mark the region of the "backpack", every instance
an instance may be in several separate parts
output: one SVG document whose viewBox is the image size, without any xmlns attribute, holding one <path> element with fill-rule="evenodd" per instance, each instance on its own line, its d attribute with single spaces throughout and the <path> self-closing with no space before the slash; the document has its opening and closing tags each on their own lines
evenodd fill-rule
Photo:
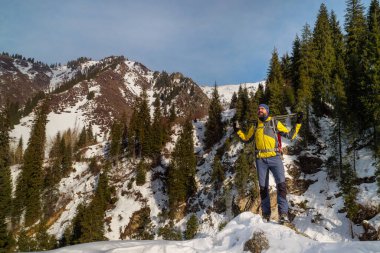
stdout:
<svg viewBox="0 0 380 253">
<path fill-rule="evenodd" d="M 277 137 L 278 145 L 278 152 L 280 153 L 281 157 L 282 159 L 283 157 L 282 143 L 281 134 L 277 131 L 275 123 L 275 119 L 273 118 L 272 117 L 270 124 L 273 130 Z"/>
</svg>

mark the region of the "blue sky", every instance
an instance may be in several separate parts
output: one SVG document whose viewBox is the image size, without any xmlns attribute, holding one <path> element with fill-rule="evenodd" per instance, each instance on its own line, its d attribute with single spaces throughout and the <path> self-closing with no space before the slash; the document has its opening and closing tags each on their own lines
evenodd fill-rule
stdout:
<svg viewBox="0 0 380 253">
<path fill-rule="evenodd" d="M 110 0 L 106 1 L 98 0 L 0 0 L 0 51 L 21 54 L 49 64 L 59 62 L 63 64 L 82 56 L 98 60 L 111 55 L 125 55 L 128 59 L 140 62 L 152 70 L 172 72 L 180 72 L 191 78 L 199 84 L 235 84 L 265 80 L 272 51 L 276 47 L 280 55 L 291 52 L 292 44 L 297 33 L 300 35 L 302 27 L 307 23 L 313 27 L 321 3 L 325 3 L 329 11 L 334 10 L 343 29 L 346 5 L 345 0 L 208 0 Z M 363 5 L 368 8 L 370 0 L 362 0 Z"/>
</svg>

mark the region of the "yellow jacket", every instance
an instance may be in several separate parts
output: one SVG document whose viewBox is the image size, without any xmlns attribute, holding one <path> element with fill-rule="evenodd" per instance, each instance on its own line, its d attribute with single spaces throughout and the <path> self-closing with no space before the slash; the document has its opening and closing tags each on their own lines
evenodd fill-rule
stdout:
<svg viewBox="0 0 380 253">
<path fill-rule="evenodd" d="M 265 122 L 258 120 L 257 126 L 252 125 L 246 135 L 242 130 L 237 131 L 238 136 L 245 142 L 251 141 L 254 137 L 256 149 L 256 154 L 257 158 L 267 158 L 275 156 L 279 153 L 278 144 L 277 131 L 282 136 L 289 139 L 293 140 L 297 135 L 302 124 L 296 124 L 296 126 L 289 131 L 281 122 L 269 116 Z"/>
</svg>

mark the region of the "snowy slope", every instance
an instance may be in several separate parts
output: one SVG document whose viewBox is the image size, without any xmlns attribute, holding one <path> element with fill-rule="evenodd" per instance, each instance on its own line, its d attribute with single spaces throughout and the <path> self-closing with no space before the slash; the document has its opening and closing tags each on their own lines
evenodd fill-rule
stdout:
<svg viewBox="0 0 380 253">
<path fill-rule="evenodd" d="M 344 249 L 348 252 L 380 252 L 380 245 L 376 243 L 369 243 L 356 242 L 363 231 L 363 226 L 353 225 L 354 238 L 351 237 L 350 224 L 345 212 L 341 212 L 344 206 L 343 198 L 336 182 L 330 182 L 327 177 L 327 168 L 322 166 L 316 174 L 302 174 L 302 178 L 314 181 L 303 195 L 289 194 L 289 200 L 296 205 L 292 207 L 298 214 L 293 222 L 297 229 L 312 239 L 295 234 L 293 230 L 274 224 L 266 224 L 256 215 L 245 212 L 231 221 L 232 214 L 231 209 L 221 214 L 210 210 L 215 204 L 210 196 L 212 163 L 218 148 L 233 135 L 232 127 L 227 127 L 227 132 L 223 139 L 207 152 L 203 151 L 203 139 L 207 117 L 194 122 L 194 151 L 203 163 L 197 166 L 196 182 L 198 186 L 197 203 L 204 208 L 195 212 L 201 224 L 198 233 L 198 239 L 183 242 L 149 241 L 126 241 L 105 242 L 75 246 L 64 249 L 80 252 L 126 251 L 131 252 L 241 252 L 245 241 L 248 240 L 253 231 L 264 230 L 272 246 L 268 252 L 335 252 Z M 146 205 L 150 207 L 152 223 L 157 228 L 163 225 L 159 217 L 168 202 L 166 194 L 162 192 L 164 185 L 158 178 L 138 187 L 133 182 L 131 190 L 129 183 L 135 175 L 135 165 L 129 161 L 123 161 L 111 170 L 111 181 L 117 189 L 117 201 L 114 208 L 106 212 L 106 217 L 109 222 L 106 226 L 106 237 L 110 240 L 119 240 L 121 231 L 128 225 L 133 213 Z M 64 193 L 58 201 L 63 204 L 60 214 L 49 229 L 49 233 L 60 237 L 72 218 L 79 203 L 89 201 L 96 186 L 97 177 L 88 172 L 88 163 L 74 163 L 75 170 L 69 177 L 62 179 L 59 185 L 60 192 Z M 93 101 L 88 101 L 85 96 L 80 96 L 76 102 L 59 113 L 52 112 L 48 115 L 47 134 L 48 142 L 52 139 L 58 131 L 64 131 L 68 129 L 81 129 L 86 123 L 86 114 Z M 321 128 L 318 142 L 324 147 L 321 153 L 317 154 L 319 147 L 311 146 L 302 151 L 303 155 L 317 155 L 325 162 L 331 150 L 329 142 L 332 121 L 324 117 L 320 121 Z M 359 178 L 372 177 L 375 172 L 373 155 L 369 149 L 358 150 L 357 170 Z M 358 202 L 364 205 L 380 206 L 377 183 L 362 183 L 359 188 Z M 21 135 L 26 146 L 33 118 L 33 114 L 23 118 L 11 133 L 15 143 Z M 237 159 L 237 155 L 244 146 L 240 141 L 232 144 L 224 158 L 224 162 L 233 165 Z M 233 93 L 238 91 L 239 85 L 218 86 L 218 91 L 225 104 L 229 103 Z M 131 73 L 124 75 L 124 84 L 137 95 L 142 89 L 135 83 L 138 77 Z M 107 143 L 104 141 L 96 145 L 89 147 L 85 157 L 102 156 Z M 148 180 L 155 175 L 165 175 L 165 166 L 171 161 L 166 157 L 159 166 L 150 170 L 147 176 Z M 166 144 L 166 152 L 171 153 L 181 128 L 175 127 L 171 142 Z M 284 164 L 286 168 L 293 166 L 298 157 L 294 155 L 284 155 Z M 379 214 L 368 222 L 376 229 L 380 229 L 380 216 Z M 95 91 L 95 97 L 100 95 L 99 85 L 89 82 L 89 90 Z M 233 117 L 235 110 L 225 110 L 222 118 L 227 121 Z M 184 231 L 188 216 L 177 222 L 175 226 Z M 227 171 L 225 184 L 234 184 L 233 173 Z M 203 87 L 203 91 L 210 97 L 213 87 Z M 256 90 L 259 83 L 246 84 L 249 89 Z M 283 140 L 283 146 L 292 146 L 298 143 Z M 222 232 L 218 231 L 219 225 L 230 222 Z M 125 61 L 129 68 L 136 67 L 134 62 Z M 306 203 L 306 210 L 301 210 L 298 206 L 302 202 Z M 151 103 L 153 100 L 153 91 L 149 89 L 148 94 Z M 101 134 L 101 129 L 93 125 L 95 133 Z M 270 177 L 271 189 L 275 189 L 274 179 Z M 13 174 L 14 181 L 19 171 L 15 168 Z M 147 78 L 152 78 L 152 72 L 145 73 Z M 293 177 L 286 171 L 287 178 Z M 63 248 L 55 252 L 64 252 Z"/>
<path fill-rule="evenodd" d="M 244 83 L 239 85 L 234 84 L 230 84 L 217 86 L 217 89 L 220 96 L 220 100 L 221 102 L 224 106 L 228 105 L 231 101 L 231 100 L 233 93 L 237 94 L 240 86 L 244 88 L 245 86 L 250 94 L 251 91 L 254 92 L 258 89 L 260 83 L 261 84 L 265 87 L 265 81 L 261 81 L 263 82 L 248 83 Z M 205 94 L 211 99 L 213 88 L 214 90 L 214 86 L 201 86 L 202 89 Z"/>
<path fill-rule="evenodd" d="M 238 253 L 243 252 L 245 242 L 250 239 L 252 234 L 256 232 L 264 232 L 265 235 L 269 242 L 269 249 L 265 252 L 290 252 L 294 253 L 301 252 L 315 253 L 326 252 L 334 253 L 349 252 L 363 252 L 371 253 L 380 252 L 380 242 L 351 242 L 329 243 L 320 243 L 296 233 L 295 231 L 287 227 L 272 223 L 264 223 L 260 216 L 248 212 L 241 214 L 228 223 L 226 227 L 221 231 L 213 235 L 186 241 L 166 241 L 162 240 L 148 241 L 115 241 L 91 243 L 66 247 L 51 251 L 56 253 L 73 252 L 79 253 L 92 252 L 121 252 L 138 253 L 142 252 L 149 253 L 176 253 L 180 252 L 193 253 L 213 252 Z"/>
</svg>

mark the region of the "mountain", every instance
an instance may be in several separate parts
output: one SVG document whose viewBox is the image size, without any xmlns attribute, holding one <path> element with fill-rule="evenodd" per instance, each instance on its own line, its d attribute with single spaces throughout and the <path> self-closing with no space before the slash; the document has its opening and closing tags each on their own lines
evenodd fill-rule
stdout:
<svg viewBox="0 0 380 253">
<path fill-rule="evenodd" d="M 100 177 L 99 171 L 108 168 L 109 184 L 112 191 L 112 201 L 107 207 L 104 217 L 104 237 L 109 240 L 153 239 L 163 239 L 162 230 L 181 237 L 191 216 L 195 215 L 199 224 L 196 240 L 176 244 L 159 241 L 138 242 L 132 241 L 128 245 L 118 240 L 119 246 L 109 243 L 76 246 L 72 248 L 88 252 L 97 247 L 127 249 L 133 251 L 130 246 L 152 251 L 177 246 L 181 249 L 191 244 L 195 251 L 240 252 L 244 242 L 256 228 L 263 228 L 273 250 L 284 247 L 294 240 L 301 242 L 293 252 L 317 252 L 318 247 L 335 253 L 336 247 L 352 247 L 372 249 L 376 243 L 361 244 L 354 242 L 345 244 L 344 241 L 377 240 L 380 229 L 380 219 L 378 187 L 375 178 L 376 167 L 372 151 L 364 146 L 357 150 L 358 154 L 356 164 L 358 196 L 356 202 L 361 213 L 354 221 L 348 218 L 347 207 L 338 182 L 329 178 L 328 158 L 333 151 L 330 138 L 334 121 L 327 117 L 312 117 L 318 127 L 311 129 L 316 141 L 302 148 L 299 141 L 291 142 L 283 139 L 285 165 L 292 221 L 298 234 L 277 224 L 262 224 L 261 218 L 248 212 L 259 213 L 259 198 L 251 198 L 249 191 L 240 196 L 236 187 L 236 163 L 245 146 L 236 139 L 232 127 L 227 124 L 235 114 L 235 109 L 227 109 L 233 93 L 239 89 L 239 85 L 217 86 L 225 108 L 221 118 L 226 124 L 224 137 L 209 150 L 204 150 L 204 137 L 211 87 L 200 87 L 189 78 L 179 73 L 153 72 L 140 63 L 131 61 L 123 57 L 108 57 L 97 62 L 83 57 L 62 66 L 47 66 L 40 63 L 42 70 L 35 70 L 31 61 L 2 56 L 1 61 L 0 88 L 6 92 L 8 86 L 15 86 L 13 91 L 22 97 L 7 95 L 11 103 L 19 103 L 23 109 L 29 99 L 43 90 L 50 102 L 46 128 L 47 138 L 45 162 L 44 168 L 51 168 L 53 163 L 49 156 L 56 134 L 70 130 L 77 137 L 83 126 L 91 126 L 97 138 L 96 142 L 80 148 L 74 155 L 72 169 L 54 187 L 55 198 L 46 221 L 48 233 L 60 239 L 72 222 L 81 204 L 89 204 L 94 197 Z M 134 101 L 144 88 L 147 92 L 152 115 L 154 97 L 159 95 L 163 115 L 174 103 L 177 116 L 192 118 L 194 150 L 196 156 L 195 193 L 188 201 L 184 212 L 171 222 L 168 216 L 169 201 L 167 187 L 167 177 L 173 150 L 182 130 L 180 121 L 175 122 L 169 129 L 170 136 L 166 142 L 158 162 L 154 162 L 148 159 L 132 158 L 125 155 L 114 161 L 108 156 L 111 143 L 110 128 L 115 119 L 122 119 L 125 112 L 128 121 L 134 108 Z M 10 132 L 14 146 L 22 136 L 25 148 L 36 115 L 32 112 L 23 116 Z M 218 187 L 213 182 L 213 168 L 216 155 L 220 157 L 224 172 L 223 184 Z M 153 166 L 146 168 L 146 181 L 142 184 L 136 184 L 137 171 L 141 161 Z M 22 164 L 15 164 L 11 167 L 14 186 L 22 169 Z M 275 199 L 275 181 L 270 177 L 272 199 Z M 90 161 L 95 157 L 102 168 L 94 168 Z M 38 75 L 46 77 L 46 82 L 41 84 L 34 78 Z M 254 91 L 258 86 L 258 82 L 244 85 Z M 23 77 L 25 88 L 29 92 L 23 92 L 24 86 L 17 81 Z M 292 123 L 289 117 L 285 123 L 290 127 Z M 33 233 L 35 227 L 28 227 L 28 232 Z M 251 180 L 247 186 L 253 188 L 254 184 Z M 326 242 L 340 243 L 329 246 Z M 347 142 L 343 148 L 350 148 Z M 239 233 L 244 230 L 244 236 Z"/>
<path fill-rule="evenodd" d="M 176 112 L 179 116 L 194 118 L 204 117 L 207 113 L 209 100 L 198 85 L 191 79 L 184 76 L 180 73 L 153 72 L 140 63 L 131 61 L 122 56 L 116 57 L 108 57 L 99 61 L 95 61 L 82 57 L 63 66 L 50 67 L 41 63 L 35 63 L 24 59 L 15 58 L 5 55 L 0 55 L 0 107 L 4 107 L 8 103 L 16 103 L 18 108 L 25 108 L 28 101 L 41 92 L 49 93 L 50 105 L 50 113 L 48 117 L 48 137 L 54 137 L 57 131 L 64 131 L 71 127 L 80 129 L 84 126 L 92 126 L 99 138 L 103 137 L 108 131 L 114 119 L 121 119 L 124 113 L 129 120 L 133 110 L 135 101 L 144 88 L 147 92 L 151 107 L 156 96 L 160 97 L 164 113 L 168 113 L 170 106 L 175 104 Z M 15 127 L 22 128 L 14 132 L 22 133 L 23 140 L 28 140 L 28 132 L 31 122 L 28 123 L 29 118 L 24 118 L 23 124 Z M 54 129 L 49 131 L 54 121 Z M 29 116 L 24 112 L 22 116 Z M 19 138 L 21 135 L 13 136 Z"/>
</svg>

